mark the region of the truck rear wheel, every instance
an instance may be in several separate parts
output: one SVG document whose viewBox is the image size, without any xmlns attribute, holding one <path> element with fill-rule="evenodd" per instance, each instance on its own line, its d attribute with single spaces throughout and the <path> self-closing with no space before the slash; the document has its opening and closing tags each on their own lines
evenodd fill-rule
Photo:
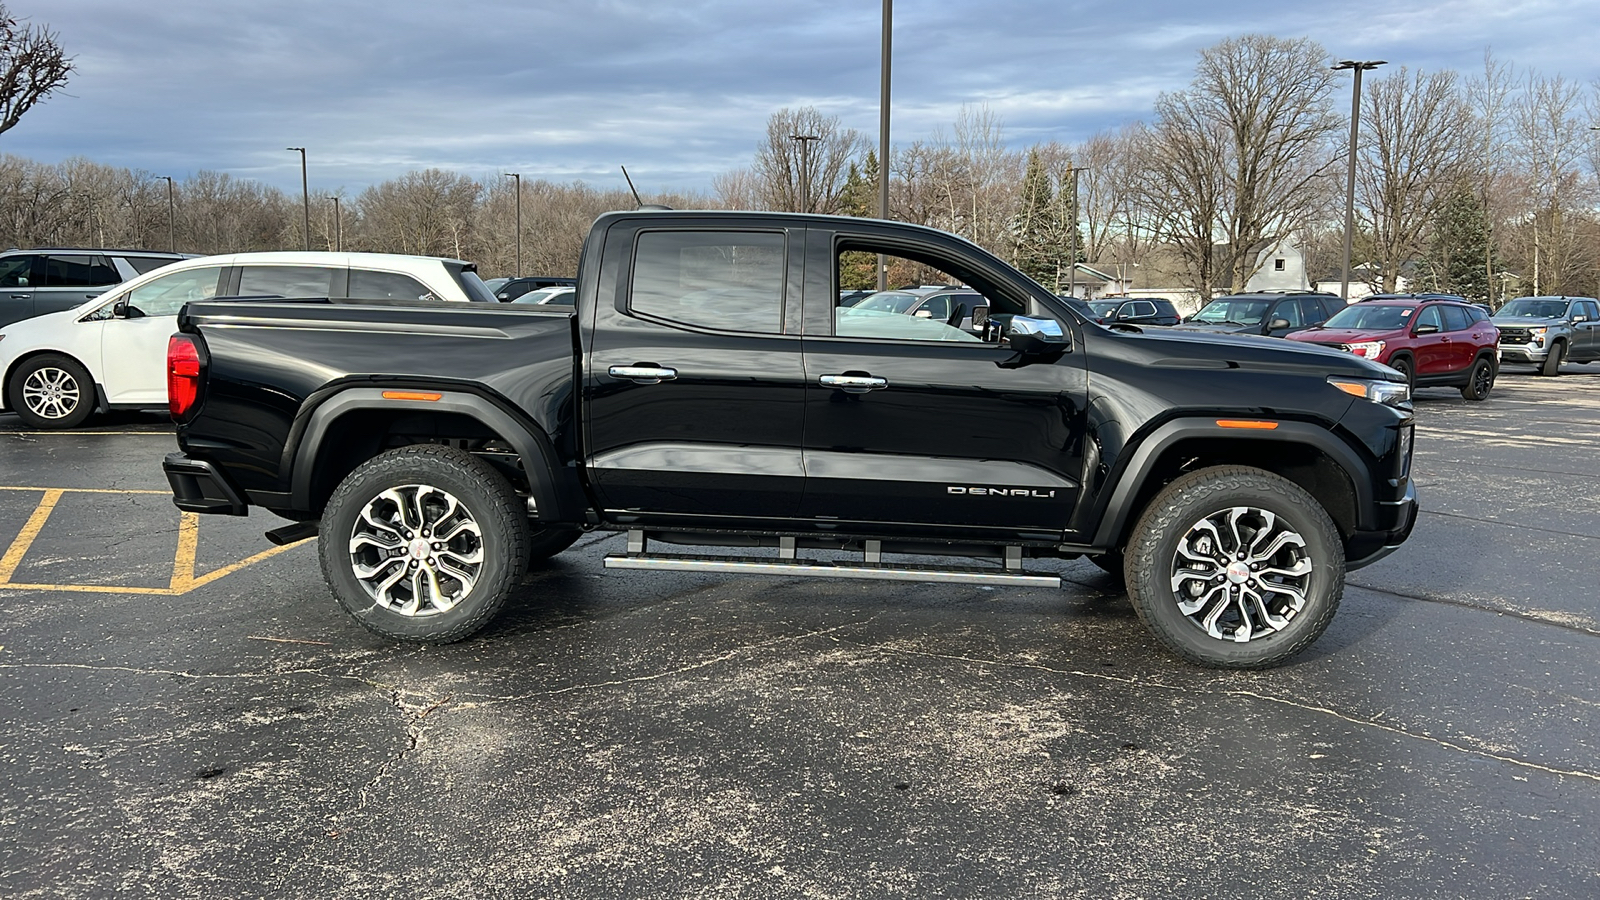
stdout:
<svg viewBox="0 0 1600 900">
<path fill-rule="evenodd" d="M 1125 577 L 1133 607 L 1154 636 L 1173 653 L 1201 666 L 1256 670 L 1281 664 L 1313 643 L 1327 628 L 1343 595 L 1345 560 L 1339 534 L 1323 507 L 1301 487 L 1266 470 L 1226 465 L 1186 474 L 1168 485 L 1143 512 L 1127 545 Z"/>
<path fill-rule="evenodd" d="M 390 450 L 360 465 L 334 490 L 320 523 L 319 550 L 324 577 L 341 606 L 367 629 L 389 639 L 423 643 L 448 643 L 464 639 L 482 628 L 500 609 L 526 568 L 530 552 L 526 507 L 505 477 L 489 464 L 465 452 L 441 446 L 421 445 Z"/>
</svg>

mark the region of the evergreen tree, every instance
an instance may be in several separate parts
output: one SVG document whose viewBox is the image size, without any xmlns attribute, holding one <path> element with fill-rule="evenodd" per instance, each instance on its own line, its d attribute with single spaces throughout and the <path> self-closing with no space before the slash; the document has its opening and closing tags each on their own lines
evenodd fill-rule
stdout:
<svg viewBox="0 0 1600 900">
<path fill-rule="evenodd" d="M 863 165 L 850 164 L 840 197 L 840 214 L 856 217 L 875 217 L 877 213 L 877 158 L 869 148 Z M 839 288 L 846 290 L 871 290 L 877 287 L 876 255 L 858 251 L 846 251 L 839 256 Z"/>
<path fill-rule="evenodd" d="M 1433 290 L 1457 294 L 1475 302 L 1490 302 L 1493 290 L 1483 260 L 1491 258 L 1490 233 L 1486 213 L 1475 192 L 1463 184 L 1456 188 L 1442 207 L 1434 224 L 1432 240 L 1425 260 L 1425 272 Z"/>
<path fill-rule="evenodd" d="M 1041 283 L 1054 289 L 1059 264 L 1064 254 L 1053 225 L 1052 192 L 1050 180 L 1037 149 L 1030 150 L 1021 189 L 1020 207 L 1014 227 L 1015 242 L 1014 265 Z"/>
</svg>

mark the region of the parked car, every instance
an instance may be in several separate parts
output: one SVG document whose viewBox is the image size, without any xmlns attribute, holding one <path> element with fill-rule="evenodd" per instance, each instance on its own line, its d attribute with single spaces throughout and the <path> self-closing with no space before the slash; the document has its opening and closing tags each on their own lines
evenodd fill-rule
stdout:
<svg viewBox="0 0 1600 900">
<path fill-rule="evenodd" d="M 160 267 L 191 257 L 174 253 L 134 250 L 44 248 L 0 252 L 0 327 L 28 318 L 75 307 L 117 285 Z"/>
<path fill-rule="evenodd" d="M 570 307 L 574 305 L 575 288 L 570 286 L 554 286 L 527 292 L 510 302 L 521 304 L 564 306 Z"/>
<path fill-rule="evenodd" d="M 1100 324 L 1127 324 L 1143 326 L 1175 326 L 1181 322 L 1181 316 L 1170 300 L 1155 298 L 1109 298 L 1089 302 L 1088 306 Z"/>
<path fill-rule="evenodd" d="M 117 408 L 160 408 L 167 404 L 164 362 L 167 339 L 176 328 L 176 314 L 187 301 L 223 296 L 256 296 L 342 298 L 373 301 L 426 300 L 493 303 L 493 298 L 468 262 L 439 258 L 365 253 L 273 252 L 247 253 L 186 259 L 155 269 L 74 308 L 27 319 L 0 329 L 0 371 L 3 375 L 3 409 L 14 411 L 28 425 L 38 428 L 70 428 L 83 423 L 93 412 Z"/>
<path fill-rule="evenodd" d="M 1499 331 L 1500 362 L 1528 363 L 1538 367 L 1540 374 L 1553 377 L 1560 374 L 1560 365 L 1565 361 L 1584 363 L 1600 360 L 1600 302 L 1593 297 L 1521 297 L 1510 301 L 1490 320 Z"/>
<path fill-rule="evenodd" d="M 1408 471 L 1413 423 L 1409 389 L 1393 370 L 1350 354 L 1282 341 L 1110 329 L 1083 321 L 1006 261 L 957 236 L 905 223 L 798 214 L 641 211 L 601 215 L 585 243 L 575 311 L 525 305 L 347 307 L 248 301 L 190 303 L 168 350 L 178 447 L 163 463 L 179 509 L 240 516 L 259 506 L 289 520 L 267 534 L 278 544 L 318 535 L 323 574 L 338 601 L 364 628 L 396 640 L 444 643 L 478 632 L 512 596 L 537 596 L 521 576 L 593 529 L 628 532 L 605 568 L 1012 585 L 1059 585 L 1058 572 L 1027 567 L 1030 559 L 1090 558 L 1122 574 L 1138 617 L 1171 652 L 1203 665 L 1253 669 L 1278 664 L 1312 644 L 1334 616 L 1347 572 L 1388 555 L 1410 535 L 1417 505 Z M 929 317 L 837 305 L 838 246 L 906 254 L 946 271 L 966 272 L 1004 325 L 984 340 Z M 743 548 L 721 556 L 670 552 L 675 544 Z M 988 558 L 989 564 L 927 565 L 925 555 Z M 887 325 L 892 331 L 843 333 L 844 324 Z"/>
<path fill-rule="evenodd" d="M 485 279 L 484 282 L 485 286 L 492 292 L 496 292 L 513 279 L 510 277 L 497 277 L 499 278 Z"/>
<path fill-rule="evenodd" d="M 1344 301 L 1332 294 L 1309 292 L 1273 292 L 1230 295 L 1216 298 L 1176 328 L 1182 330 L 1218 333 L 1253 334 L 1281 337 L 1320 323 L 1344 307 Z"/>
<path fill-rule="evenodd" d="M 1390 366 L 1416 386 L 1457 386 L 1466 400 L 1487 399 L 1498 372 L 1496 348 L 1498 332 L 1484 311 L 1460 298 L 1447 295 L 1375 295 L 1347 307 L 1319 326 L 1288 336 L 1291 340 L 1338 348 Z"/>
<path fill-rule="evenodd" d="M 524 276 L 508 280 L 494 291 L 494 296 L 502 302 L 509 302 L 530 291 L 555 286 L 572 286 L 576 284 L 576 278 L 553 276 Z"/>
<path fill-rule="evenodd" d="M 875 292 L 852 303 L 848 308 L 859 310 L 893 313 L 925 319 L 932 319 L 966 332 L 973 332 L 987 317 L 989 302 L 983 295 L 968 288 L 954 288 L 934 286 Z"/>
</svg>

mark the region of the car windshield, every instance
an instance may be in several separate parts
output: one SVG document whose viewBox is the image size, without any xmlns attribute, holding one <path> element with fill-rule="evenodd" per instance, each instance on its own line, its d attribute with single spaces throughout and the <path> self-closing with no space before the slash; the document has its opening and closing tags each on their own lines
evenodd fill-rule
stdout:
<svg viewBox="0 0 1600 900">
<path fill-rule="evenodd" d="M 1343 329 L 1373 331 L 1391 331 L 1401 329 L 1407 325 L 1416 308 L 1411 306 L 1373 305 L 1354 304 L 1345 308 L 1324 322 L 1322 327 L 1328 329 Z"/>
<path fill-rule="evenodd" d="M 528 291 L 510 301 L 517 304 L 538 304 L 543 302 L 547 298 L 565 288 L 553 287 Z"/>
<path fill-rule="evenodd" d="M 1559 298 L 1519 298 L 1506 304 L 1497 315 L 1511 317 L 1560 318 L 1566 315 L 1567 300 Z"/>
<path fill-rule="evenodd" d="M 1270 305 L 1270 301 L 1257 299 L 1244 300 L 1240 299 L 1219 299 L 1211 302 L 1194 316 L 1192 321 L 1207 323 L 1231 323 L 1241 325 L 1255 325 L 1261 322 Z"/>
<path fill-rule="evenodd" d="M 857 302 L 851 308 L 861 310 L 906 314 L 915 306 L 920 298 L 913 294 L 896 291 L 882 291 L 873 294 Z"/>
<path fill-rule="evenodd" d="M 1103 318 L 1114 314 L 1121 304 L 1121 301 L 1097 301 L 1088 304 L 1095 316 Z"/>
</svg>

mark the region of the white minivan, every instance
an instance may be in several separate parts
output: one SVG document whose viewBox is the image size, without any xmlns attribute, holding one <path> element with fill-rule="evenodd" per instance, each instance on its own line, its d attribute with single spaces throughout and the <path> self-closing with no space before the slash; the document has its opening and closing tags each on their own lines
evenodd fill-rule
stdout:
<svg viewBox="0 0 1600 900">
<path fill-rule="evenodd" d="M 165 362 L 168 337 L 176 331 L 176 315 L 186 302 L 224 296 L 272 296 L 288 298 L 346 298 L 366 300 L 434 300 L 448 302 L 497 302 L 469 262 L 444 258 L 365 253 L 301 252 L 253 252 L 195 258 L 168 265 L 131 280 L 77 307 L 16 322 L 0 330 L 0 371 L 3 375 L 3 409 L 15 412 L 26 424 L 39 428 L 69 428 L 82 424 L 91 414 L 117 408 L 132 409 L 158 408 L 166 406 Z"/>
</svg>

